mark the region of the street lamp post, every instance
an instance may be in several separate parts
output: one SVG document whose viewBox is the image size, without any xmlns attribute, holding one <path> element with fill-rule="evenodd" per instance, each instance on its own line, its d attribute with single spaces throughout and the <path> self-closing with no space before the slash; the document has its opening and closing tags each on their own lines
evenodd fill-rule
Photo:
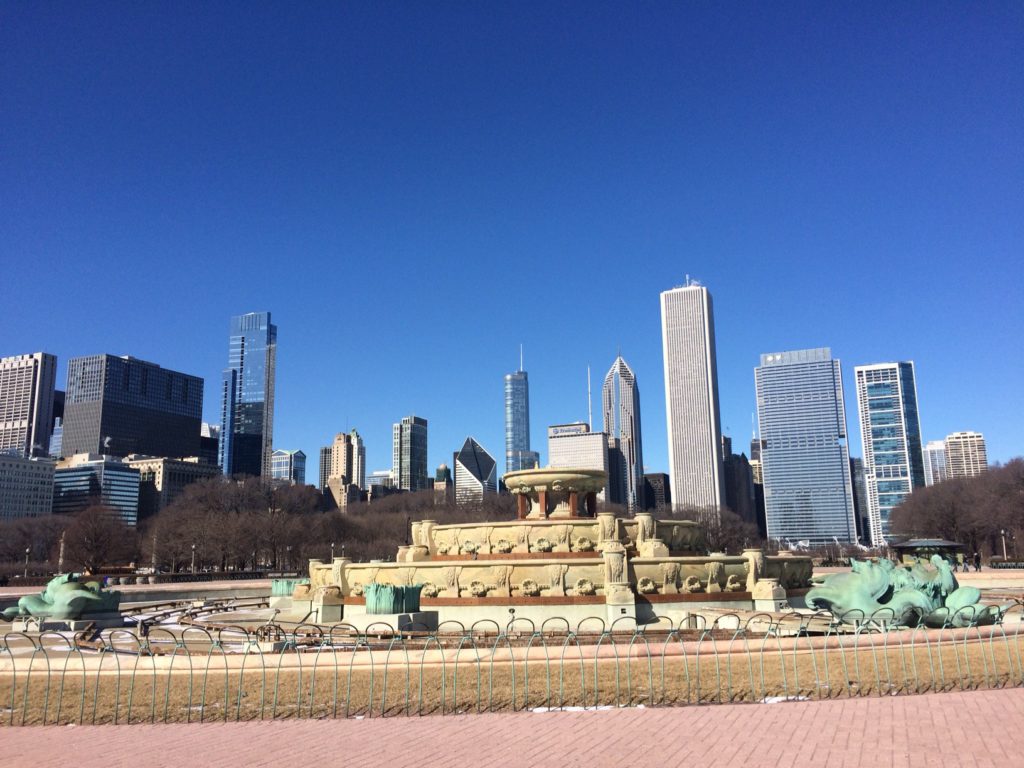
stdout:
<svg viewBox="0 0 1024 768">
<path fill-rule="evenodd" d="M 28 573 L 29 559 L 31 550 L 30 547 L 26 547 L 25 552 L 25 558 L 24 577 L 28 578 L 27 577 Z"/>
<path fill-rule="evenodd" d="M 195 564 L 195 555 L 196 545 L 193 543 L 191 546 L 191 574 L 195 574 L 196 567 Z"/>
<path fill-rule="evenodd" d="M 330 545 L 331 554 L 331 558 L 333 562 L 333 560 L 335 555 L 335 542 L 332 541 Z"/>
<path fill-rule="evenodd" d="M 64 558 L 65 552 L 65 532 L 62 531 L 59 544 L 58 567 L 57 571 L 58 575 L 63 573 Z"/>
<path fill-rule="evenodd" d="M 1001 529 L 1000 533 L 1001 537 L 1002 547 L 1003 560 L 1005 564 L 1007 559 L 1006 540 L 1006 529 Z"/>
<path fill-rule="evenodd" d="M 286 568 L 290 570 L 291 564 L 291 560 L 290 553 L 292 549 L 292 545 L 286 545 Z"/>
</svg>

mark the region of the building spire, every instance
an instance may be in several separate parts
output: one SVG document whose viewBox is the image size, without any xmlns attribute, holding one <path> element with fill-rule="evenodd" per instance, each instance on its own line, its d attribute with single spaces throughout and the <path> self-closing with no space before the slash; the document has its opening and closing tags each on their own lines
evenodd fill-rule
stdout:
<svg viewBox="0 0 1024 768">
<path fill-rule="evenodd" d="M 589 363 L 587 369 L 587 387 L 588 409 L 588 424 L 591 430 L 593 430 L 592 413 L 591 381 L 591 373 Z"/>
<path fill-rule="evenodd" d="M 522 372 L 524 370 L 523 353 L 523 345 L 524 344 L 520 343 L 520 359 L 519 372 Z"/>
</svg>

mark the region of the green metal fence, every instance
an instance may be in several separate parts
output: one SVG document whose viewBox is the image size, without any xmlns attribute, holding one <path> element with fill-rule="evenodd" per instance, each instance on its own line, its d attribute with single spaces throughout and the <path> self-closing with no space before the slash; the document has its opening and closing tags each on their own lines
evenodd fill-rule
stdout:
<svg viewBox="0 0 1024 768">
<path fill-rule="evenodd" d="M 127 630 L 113 630 L 94 642 L 56 632 L 5 634 L 0 642 L 0 721 L 3 725 L 232 721 L 287 718 L 376 717 L 547 709 L 685 705 L 911 694 L 940 691 L 1024 686 L 1020 605 L 1014 605 L 992 626 L 979 626 L 970 614 L 956 614 L 940 629 L 894 627 L 889 614 L 849 617 L 842 623 L 829 614 L 723 615 L 710 625 L 696 619 L 681 627 L 663 619 L 655 628 L 608 624 L 596 616 L 572 627 L 566 619 L 549 619 L 539 626 L 520 618 L 503 627 L 489 620 L 469 626 L 447 621 L 435 631 L 398 632 L 383 622 L 360 631 L 350 626 L 283 625 L 151 628 L 145 638 Z"/>
</svg>

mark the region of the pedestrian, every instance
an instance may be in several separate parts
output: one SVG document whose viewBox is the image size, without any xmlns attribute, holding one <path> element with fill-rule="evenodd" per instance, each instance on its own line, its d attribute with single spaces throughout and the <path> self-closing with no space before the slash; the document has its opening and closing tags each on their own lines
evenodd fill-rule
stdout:
<svg viewBox="0 0 1024 768">
<path fill-rule="evenodd" d="M 975 551 L 974 556 L 974 561 L 975 571 L 980 573 L 981 567 L 981 557 L 979 553 Z"/>
</svg>

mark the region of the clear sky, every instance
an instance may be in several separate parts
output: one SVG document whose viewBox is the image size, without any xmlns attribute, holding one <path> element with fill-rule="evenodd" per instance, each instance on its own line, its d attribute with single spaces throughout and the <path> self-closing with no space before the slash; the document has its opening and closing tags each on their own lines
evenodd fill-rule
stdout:
<svg viewBox="0 0 1024 768">
<path fill-rule="evenodd" d="M 366 439 L 369 470 L 389 468 L 391 423 L 412 412 L 428 419 L 431 469 L 473 435 L 503 463 L 503 374 L 516 368 L 522 342 L 530 378 L 533 447 L 546 455 L 546 425 L 586 418 L 586 365 L 592 365 L 595 397 L 618 348 L 635 371 L 641 391 L 645 462 L 650 472 L 668 469 L 658 293 L 696 277 L 714 294 L 723 428 L 741 446 L 750 436 L 754 397 L 753 369 L 764 352 L 829 345 L 844 367 L 852 454 L 861 452 L 852 377 L 854 364 L 914 359 L 925 441 L 960 429 L 984 432 L 993 461 L 1023 454 L 1024 6 L 1019 2 L 927 3 L 100 3 L 5 2 L 0 8 L 0 356 L 44 350 L 59 356 L 61 384 L 69 357 L 98 353 L 129 354 L 206 378 L 205 419 L 219 422 L 217 383 L 227 360 L 229 315 L 269 309 L 279 329 L 275 447 L 304 449 L 315 482 L 318 449 L 338 430 L 357 427 Z"/>
</svg>

